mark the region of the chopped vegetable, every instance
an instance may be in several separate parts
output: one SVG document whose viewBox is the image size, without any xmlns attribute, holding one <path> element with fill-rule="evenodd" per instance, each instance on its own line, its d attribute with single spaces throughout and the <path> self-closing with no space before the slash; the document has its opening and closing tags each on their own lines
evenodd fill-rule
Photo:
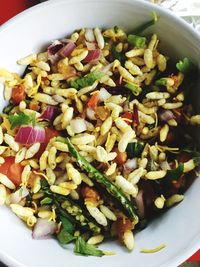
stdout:
<svg viewBox="0 0 200 267">
<path fill-rule="evenodd" d="M 0 173 L 4 174 L 5 175 L 17 186 L 19 186 L 21 182 L 21 175 L 23 170 L 23 166 L 19 163 L 15 163 L 15 157 L 5 157 L 5 161 L 0 167 Z"/>
<path fill-rule="evenodd" d="M 19 112 L 14 115 L 9 115 L 8 118 L 9 122 L 10 120 L 11 125 L 11 129 L 15 128 L 17 126 L 23 125 L 27 125 L 32 124 L 34 127 L 36 122 L 35 114 L 27 115 L 26 114 L 22 112 Z"/>
<path fill-rule="evenodd" d="M 117 165 L 121 166 L 126 162 L 127 158 L 127 153 L 125 152 L 120 152 L 118 148 L 117 147 L 113 149 L 114 150 L 112 151 L 117 153 L 117 155 L 114 160 L 117 164 Z"/>
<path fill-rule="evenodd" d="M 152 14 L 153 19 L 147 22 L 140 26 L 136 29 L 134 30 L 134 34 L 136 35 L 140 35 L 142 33 L 157 22 L 158 21 L 158 17 L 156 13 L 156 12 L 153 11 Z"/>
<path fill-rule="evenodd" d="M 138 158 L 140 157 L 142 152 L 144 148 L 144 144 L 139 142 L 135 142 L 133 143 L 129 143 L 126 150 L 128 157 L 128 158 L 132 158 L 136 157 Z"/>
<path fill-rule="evenodd" d="M 192 72 L 190 71 L 194 69 L 194 65 L 188 58 L 184 58 L 184 59 L 179 61 L 176 65 L 176 67 L 180 72 L 185 73 Z"/>
<path fill-rule="evenodd" d="M 52 203 L 52 199 L 48 197 L 46 197 L 40 201 L 40 204 L 43 205 L 47 205 Z"/>
<path fill-rule="evenodd" d="M 167 84 L 167 79 L 166 78 L 162 78 L 160 79 L 156 81 L 155 80 L 155 85 L 161 86 L 159 85 L 163 86 L 166 86 Z"/>
<path fill-rule="evenodd" d="M 144 47 L 146 42 L 146 38 L 144 37 L 132 34 L 129 34 L 128 37 L 128 42 L 132 45 L 137 48 L 142 48 Z"/>
<path fill-rule="evenodd" d="M 42 143 L 45 141 L 45 129 L 41 127 L 37 126 L 33 127 L 29 126 L 21 126 L 19 129 L 15 138 L 15 142 L 16 141 L 21 144 L 28 145 L 29 145 L 33 144 L 37 142 Z"/>
<path fill-rule="evenodd" d="M 95 70 L 96 71 L 91 72 L 83 77 L 79 78 L 75 80 L 70 82 L 71 87 L 75 88 L 76 89 L 80 89 L 85 87 L 90 86 L 96 81 L 103 77 L 106 74 L 99 71 Z"/>
<path fill-rule="evenodd" d="M 103 257 L 101 256 L 105 255 L 103 251 L 98 249 L 93 245 L 89 244 L 86 242 L 85 241 L 82 237 L 77 237 L 75 244 L 74 252 L 77 254 L 83 255 L 86 256 L 92 256 Z"/>
<path fill-rule="evenodd" d="M 99 92 L 97 92 L 93 94 L 89 100 L 87 104 L 87 106 L 93 110 L 95 110 L 97 107 L 99 100 Z"/>
<path fill-rule="evenodd" d="M 177 168 L 170 170 L 167 171 L 167 175 L 166 178 L 174 180 L 177 180 L 181 175 L 182 174 L 183 174 L 184 169 L 184 165 L 182 162 Z"/>
<path fill-rule="evenodd" d="M 62 228 L 60 232 L 58 233 L 57 238 L 60 244 L 65 245 L 76 239 L 76 237 L 75 237 L 68 232 L 67 231 L 66 229 Z"/>
<path fill-rule="evenodd" d="M 26 96 L 25 90 L 23 86 L 24 85 L 16 85 L 13 89 L 12 91 L 11 98 L 14 104 L 18 104 L 23 100 L 27 97 Z"/>
<path fill-rule="evenodd" d="M 116 187 L 117 186 L 110 181 L 109 181 L 107 177 L 106 176 L 102 174 L 89 163 L 86 159 L 81 156 L 72 144 L 69 139 L 67 137 L 66 142 L 68 145 L 69 150 L 72 155 L 76 159 L 78 164 L 94 178 L 95 178 L 98 183 L 102 186 L 115 198 L 119 201 L 126 211 L 130 217 L 131 218 L 137 220 L 137 216 L 135 212 L 133 204 L 129 201 L 127 197 L 122 193 L 120 189 Z"/>
</svg>

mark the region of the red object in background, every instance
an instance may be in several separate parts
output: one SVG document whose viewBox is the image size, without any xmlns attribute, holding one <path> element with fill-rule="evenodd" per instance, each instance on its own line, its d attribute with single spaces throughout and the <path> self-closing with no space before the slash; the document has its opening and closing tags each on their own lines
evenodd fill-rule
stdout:
<svg viewBox="0 0 200 267">
<path fill-rule="evenodd" d="M 7 20 L 11 18 L 17 14 L 30 7 L 34 5 L 39 3 L 39 1 L 37 0 L 4 0 L 6 1 L 0 0 L 0 25 L 7 21 Z M 200 250 L 199 249 L 193 256 L 188 259 L 189 262 L 196 261 L 200 261 Z"/>
<path fill-rule="evenodd" d="M 190 262 L 196 262 L 194 261 L 199 262 L 200 262 L 200 250 L 198 251 L 186 261 Z"/>
<path fill-rule="evenodd" d="M 26 9 L 38 3 L 40 1 L 36 0 L 0 0 L 0 25 L 2 24 L 17 14 Z"/>
</svg>

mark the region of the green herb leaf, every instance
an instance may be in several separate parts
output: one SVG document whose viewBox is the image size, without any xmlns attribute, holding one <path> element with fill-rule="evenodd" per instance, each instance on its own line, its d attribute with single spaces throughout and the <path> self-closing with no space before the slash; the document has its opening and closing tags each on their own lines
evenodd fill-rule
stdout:
<svg viewBox="0 0 200 267">
<path fill-rule="evenodd" d="M 75 88 L 76 89 L 80 89 L 85 87 L 90 86 L 96 81 L 103 77 L 106 74 L 104 73 L 96 70 L 88 74 L 83 77 L 82 77 L 70 82 L 71 87 Z"/>
<path fill-rule="evenodd" d="M 122 65 L 125 63 L 126 58 L 124 54 L 125 53 L 119 52 L 116 51 L 116 47 L 113 45 L 111 48 L 111 54 L 114 62 L 115 58 L 116 59 L 120 61 Z"/>
<path fill-rule="evenodd" d="M 194 64 L 187 58 L 183 58 L 185 59 L 179 61 L 176 65 L 176 67 L 180 72 L 185 73 L 191 72 L 194 68 Z"/>
<path fill-rule="evenodd" d="M 142 48 L 144 47 L 146 42 L 146 38 L 144 37 L 132 34 L 129 34 L 128 37 L 128 42 L 132 45 L 137 48 Z"/>
<path fill-rule="evenodd" d="M 135 96 L 138 96 L 142 90 L 141 87 L 140 87 L 136 84 L 131 83 L 127 83 L 126 82 L 125 87 L 131 91 Z"/>
<path fill-rule="evenodd" d="M 180 163 L 178 167 L 174 169 L 170 170 L 167 171 L 167 173 L 166 177 L 169 179 L 176 180 L 180 177 L 184 170 L 184 164 L 182 163 Z"/>
<path fill-rule="evenodd" d="M 74 251 L 77 255 L 78 254 L 86 256 L 92 256 L 103 257 L 101 256 L 105 255 L 103 251 L 96 248 L 96 246 L 89 244 L 86 242 L 85 241 L 82 237 L 79 237 L 76 239 Z"/>
<path fill-rule="evenodd" d="M 62 227 L 69 233 L 72 234 L 74 231 L 74 226 L 71 221 L 67 218 L 63 216 L 60 216 L 60 219 L 62 223 Z"/>
<path fill-rule="evenodd" d="M 52 199 L 48 197 L 46 197 L 40 201 L 40 204 L 43 205 L 48 205 L 52 203 Z"/>
<path fill-rule="evenodd" d="M 167 84 L 167 79 L 166 78 L 162 78 L 160 79 L 156 81 L 155 80 L 155 85 L 162 86 L 166 86 Z"/>
<path fill-rule="evenodd" d="M 11 124 L 11 129 L 15 128 L 17 126 L 21 125 L 25 125 L 32 124 L 34 127 L 35 125 L 36 117 L 35 119 L 36 114 L 34 112 L 33 114 L 28 116 L 29 115 L 27 115 L 22 112 L 19 112 L 14 115 L 10 115 L 9 114 L 8 119 Z"/>
<path fill-rule="evenodd" d="M 132 158 L 136 157 L 138 158 L 140 157 L 142 152 L 144 148 L 144 144 L 142 143 L 136 142 L 138 143 L 134 142 L 136 143 L 129 143 L 126 150 L 128 157 L 128 158 Z"/>
<path fill-rule="evenodd" d="M 76 237 L 75 237 L 68 232 L 67 231 L 66 229 L 62 228 L 60 232 L 58 233 L 57 238 L 60 244 L 65 245 L 76 239 Z"/>
<path fill-rule="evenodd" d="M 149 21 L 138 27 L 134 32 L 135 35 L 139 35 L 143 32 L 148 28 L 153 25 L 158 21 L 158 17 L 156 13 L 156 12 L 153 11 L 152 14 L 152 18 L 153 16 L 152 20 Z"/>
</svg>

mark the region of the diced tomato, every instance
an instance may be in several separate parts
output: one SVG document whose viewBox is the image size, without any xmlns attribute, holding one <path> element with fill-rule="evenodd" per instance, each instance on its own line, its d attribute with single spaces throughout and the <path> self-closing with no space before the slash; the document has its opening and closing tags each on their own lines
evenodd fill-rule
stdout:
<svg viewBox="0 0 200 267">
<path fill-rule="evenodd" d="M 84 186 L 81 191 L 83 198 L 87 199 L 88 200 L 94 202 L 92 203 L 97 203 L 100 199 L 99 193 L 92 187 L 86 186 Z"/>
<path fill-rule="evenodd" d="M 124 113 L 121 115 L 122 119 L 123 117 L 125 121 L 128 125 L 132 125 L 131 124 L 133 121 L 133 113 L 132 112 L 128 112 L 128 111 Z"/>
<path fill-rule="evenodd" d="M 12 90 L 11 98 L 14 103 L 15 104 L 19 104 L 21 101 L 25 99 L 26 95 L 25 90 L 23 85 L 19 85 L 15 86 Z"/>
<path fill-rule="evenodd" d="M 94 111 L 96 109 L 99 101 L 99 92 L 97 92 L 93 94 L 89 100 L 87 104 L 89 108 L 93 109 Z"/>
<path fill-rule="evenodd" d="M 45 128 L 45 140 L 43 144 L 42 142 L 39 150 L 35 156 L 36 157 L 40 157 L 42 153 L 43 153 L 46 148 L 46 147 L 50 140 L 51 139 L 54 137 L 58 136 L 59 134 L 60 133 L 56 130 L 51 128 Z"/>
<path fill-rule="evenodd" d="M 124 164 L 126 162 L 127 158 L 127 153 L 125 152 L 121 152 L 117 149 L 119 148 L 114 148 L 113 151 L 114 152 L 118 153 L 117 154 L 116 158 L 113 160 L 118 164 L 116 165 L 120 165 L 119 166 Z"/>
<path fill-rule="evenodd" d="M 17 186 L 19 186 L 21 182 L 21 176 L 23 169 L 23 165 L 22 167 L 20 163 L 15 163 L 15 157 L 7 157 L 6 156 L 5 161 L 0 167 L 0 173 L 1 173 L 5 175 Z"/>
<path fill-rule="evenodd" d="M 40 108 L 39 103 L 38 101 L 34 100 L 32 100 L 29 105 L 29 107 L 30 109 L 35 111 L 39 111 Z"/>
<path fill-rule="evenodd" d="M 122 218 L 118 218 L 116 222 L 116 227 L 119 238 L 119 239 L 122 243 L 124 238 L 124 234 L 127 230 L 131 230 L 133 229 L 133 225 L 132 221 L 128 220 L 130 219 Z"/>
</svg>

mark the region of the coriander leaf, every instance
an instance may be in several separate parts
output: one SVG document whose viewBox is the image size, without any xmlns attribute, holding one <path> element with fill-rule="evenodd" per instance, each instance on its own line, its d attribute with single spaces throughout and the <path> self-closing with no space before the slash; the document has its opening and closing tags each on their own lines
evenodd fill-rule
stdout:
<svg viewBox="0 0 200 267">
<path fill-rule="evenodd" d="M 66 229 L 62 228 L 60 232 L 58 233 L 57 238 L 60 244 L 64 245 L 67 244 L 76 239 L 76 237 L 75 237 L 68 232 L 67 231 Z"/>
<path fill-rule="evenodd" d="M 129 143 L 126 150 L 128 157 L 129 158 L 140 157 L 142 152 L 144 148 L 144 144 L 142 143 L 136 142 L 138 143 Z"/>
<path fill-rule="evenodd" d="M 75 88 L 76 89 L 80 89 L 85 87 L 90 86 L 96 81 L 103 77 L 106 74 L 104 73 L 96 70 L 92 72 L 91 72 L 83 77 L 82 77 L 70 82 L 71 87 Z"/>
<path fill-rule="evenodd" d="M 47 205 L 52 203 L 52 199 L 48 197 L 46 197 L 40 201 L 40 204 L 43 205 Z"/>
<path fill-rule="evenodd" d="M 183 172 L 184 170 L 184 165 L 182 162 L 177 168 L 170 170 L 167 171 L 167 176 L 165 176 L 169 179 L 175 180 L 179 178 Z"/>
<path fill-rule="evenodd" d="M 135 96 L 138 96 L 142 90 L 141 87 L 140 87 L 136 84 L 131 83 L 127 83 L 126 82 L 125 87 L 131 91 Z"/>
<path fill-rule="evenodd" d="M 19 112 L 13 115 L 9 115 L 8 118 L 8 119 L 11 124 L 11 129 L 12 129 L 19 125 L 27 125 L 31 123 L 32 123 L 33 127 L 35 124 L 35 114 L 29 115 L 29 116 L 23 113 L 23 112 Z"/>
<path fill-rule="evenodd" d="M 146 42 L 146 38 L 144 37 L 132 34 L 129 34 L 128 37 L 128 42 L 132 45 L 137 48 L 142 48 L 144 47 Z"/>
<path fill-rule="evenodd" d="M 134 33 L 135 35 L 139 35 L 143 32 L 148 28 L 153 25 L 158 21 L 158 17 L 156 13 L 156 12 L 153 11 L 152 14 L 152 20 L 149 21 L 140 26 L 136 29 L 135 29 Z"/>
<path fill-rule="evenodd" d="M 194 68 L 194 64 L 187 58 L 183 58 L 185 59 L 179 61 L 176 65 L 176 67 L 180 72 L 185 73 L 191 72 Z"/>
<path fill-rule="evenodd" d="M 105 255 L 103 251 L 98 249 L 93 245 L 89 244 L 86 242 L 85 241 L 82 237 L 79 237 L 76 239 L 74 251 L 77 255 L 78 254 L 86 256 L 92 256 L 103 257 L 101 256 Z"/>
<path fill-rule="evenodd" d="M 70 234 L 72 234 L 74 231 L 74 226 L 69 219 L 63 216 L 60 216 L 60 219 L 62 223 L 63 228 Z"/>
<path fill-rule="evenodd" d="M 115 58 L 116 59 L 120 61 L 122 65 L 124 64 L 126 59 L 124 53 L 120 52 L 117 52 L 116 47 L 113 45 L 111 48 L 111 54 L 114 62 Z"/>
</svg>

